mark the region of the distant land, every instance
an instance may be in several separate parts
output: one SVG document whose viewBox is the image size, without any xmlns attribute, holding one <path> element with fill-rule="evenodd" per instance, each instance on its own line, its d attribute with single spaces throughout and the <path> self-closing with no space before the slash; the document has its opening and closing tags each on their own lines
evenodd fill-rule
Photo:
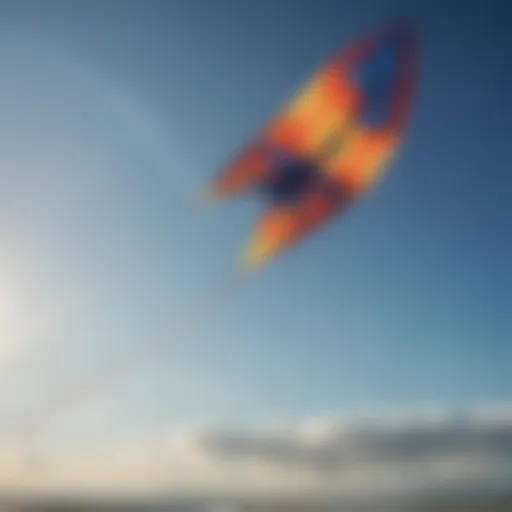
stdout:
<svg viewBox="0 0 512 512">
<path fill-rule="evenodd" d="M 481 498 L 469 497 L 428 498 L 403 500 L 357 501 L 312 499 L 306 500 L 248 499 L 230 500 L 194 499 L 136 500 L 124 501 L 83 499 L 79 500 L 66 499 L 42 500 L 31 500 L 13 499 L 0 501 L 0 512 L 453 512 L 512 512 L 512 492 L 511 495 Z"/>
</svg>

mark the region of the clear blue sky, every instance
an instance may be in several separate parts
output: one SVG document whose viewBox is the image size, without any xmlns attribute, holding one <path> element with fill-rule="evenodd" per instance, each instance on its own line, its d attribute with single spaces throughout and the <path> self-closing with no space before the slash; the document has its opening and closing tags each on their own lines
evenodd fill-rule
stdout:
<svg viewBox="0 0 512 512">
<path fill-rule="evenodd" d="M 214 316 L 203 320 L 193 335 L 112 388 L 100 398 L 113 414 L 103 421 L 107 429 L 159 429 L 178 423 L 250 423 L 353 408 L 445 402 L 454 405 L 512 399 L 512 327 L 511 158 L 506 134 L 510 127 L 509 23 L 510 5 L 506 0 L 388 2 L 384 1 L 274 0 L 92 1 L 2 1 L 0 28 L 2 75 L 0 82 L 4 155 L 0 171 L 3 203 L 0 239 L 19 248 L 44 277 L 38 291 L 41 305 L 62 288 L 79 301 L 64 299 L 74 313 L 8 360 L 10 384 L 0 397 L 10 418 L 50 400 L 135 344 L 150 343 L 165 327 L 170 330 L 183 304 L 215 285 L 233 266 L 260 207 L 253 198 L 202 211 L 193 205 L 200 188 L 226 160 L 333 50 L 401 13 L 418 25 L 421 48 L 420 88 L 412 128 L 401 156 L 380 186 L 346 216 L 256 277 Z M 85 412 L 69 419 L 71 426 L 88 420 Z"/>
</svg>

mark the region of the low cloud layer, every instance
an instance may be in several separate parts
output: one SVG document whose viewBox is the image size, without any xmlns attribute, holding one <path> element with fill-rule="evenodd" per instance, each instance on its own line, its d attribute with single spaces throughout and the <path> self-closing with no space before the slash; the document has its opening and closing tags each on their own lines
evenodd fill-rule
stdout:
<svg viewBox="0 0 512 512">
<path fill-rule="evenodd" d="M 274 433 L 235 433 L 219 432 L 205 435 L 202 441 L 205 449 L 224 461 L 237 460 L 256 460 L 277 468 L 299 467 L 306 471 L 319 474 L 340 472 L 357 463 L 383 463 L 416 461 L 428 458 L 448 458 L 460 456 L 487 457 L 512 456 L 512 414 L 494 412 L 493 416 L 471 413 L 458 413 L 447 411 L 419 414 L 415 417 L 386 416 L 382 417 L 350 419 L 332 419 L 299 426 L 295 429 Z"/>
<path fill-rule="evenodd" d="M 39 460 L 38 464 L 11 451 L 10 457 L 3 457 L 0 468 L 0 482 L 9 487 L 72 492 L 91 492 L 128 494 L 150 492 L 219 492 L 235 494 L 268 494 L 286 496 L 309 495 L 334 495 L 351 498 L 388 496 L 399 497 L 424 493 L 480 493 L 485 495 L 512 490 L 512 406 L 474 408 L 470 411 L 430 410 L 346 415 L 337 418 L 313 419 L 292 426 L 280 428 L 256 428 L 249 432 L 225 430 L 187 430 L 150 440 L 127 440 L 107 449 L 89 450 L 77 457 L 51 455 Z"/>
</svg>

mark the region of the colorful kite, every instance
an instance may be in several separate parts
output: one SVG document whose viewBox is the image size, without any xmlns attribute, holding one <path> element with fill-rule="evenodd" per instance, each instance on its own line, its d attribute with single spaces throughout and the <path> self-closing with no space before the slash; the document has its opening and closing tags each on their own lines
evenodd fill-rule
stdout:
<svg viewBox="0 0 512 512">
<path fill-rule="evenodd" d="M 257 223 L 241 264 L 244 270 L 255 270 L 322 225 L 367 191 L 383 173 L 394 157 L 404 135 L 412 104 L 415 81 L 417 57 L 415 37 L 411 28 L 404 25 L 393 25 L 352 44 L 324 65 L 288 103 L 212 182 L 207 192 L 208 198 L 221 199 L 257 190 L 267 198 L 268 206 Z"/>
</svg>

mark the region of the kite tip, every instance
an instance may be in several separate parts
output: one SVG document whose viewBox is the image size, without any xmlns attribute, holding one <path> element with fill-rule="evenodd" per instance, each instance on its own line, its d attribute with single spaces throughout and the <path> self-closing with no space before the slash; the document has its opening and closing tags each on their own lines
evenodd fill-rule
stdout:
<svg viewBox="0 0 512 512">
<path fill-rule="evenodd" d="M 236 272 L 240 277 L 245 277 L 249 275 L 253 274 L 259 270 L 266 262 L 266 255 L 255 254 L 254 252 L 248 250 L 244 255 L 244 257 L 239 260 Z"/>
</svg>

